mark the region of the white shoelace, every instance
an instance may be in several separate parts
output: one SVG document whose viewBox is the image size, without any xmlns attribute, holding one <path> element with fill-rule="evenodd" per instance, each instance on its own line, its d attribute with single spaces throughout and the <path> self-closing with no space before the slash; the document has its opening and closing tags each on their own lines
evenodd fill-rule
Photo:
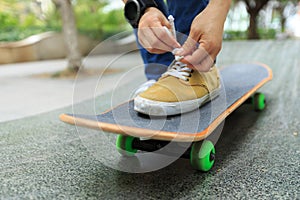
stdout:
<svg viewBox="0 0 300 200">
<path fill-rule="evenodd" d="M 179 59 L 175 59 L 170 65 L 168 71 L 163 74 L 162 76 L 166 76 L 168 75 L 176 77 L 185 81 L 188 81 L 189 77 L 191 77 L 192 69 L 188 68 L 187 65 L 179 61 L 177 60 Z"/>
</svg>

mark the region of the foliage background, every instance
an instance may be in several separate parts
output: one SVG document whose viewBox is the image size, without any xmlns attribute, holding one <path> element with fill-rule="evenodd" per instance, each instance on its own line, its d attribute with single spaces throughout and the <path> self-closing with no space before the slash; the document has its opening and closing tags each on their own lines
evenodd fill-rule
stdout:
<svg viewBox="0 0 300 200">
<path fill-rule="evenodd" d="M 55 6 L 48 0 L 49 5 L 46 10 L 42 10 L 41 7 L 40 1 L 36 0 L 0 0 L 0 41 L 15 41 L 23 39 L 31 35 L 47 31 L 61 31 L 62 28 L 61 23 L 61 19 Z M 130 29 L 130 28 L 123 16 L 123 11 L 120 9 L 107 10 L 108 1 L 104 0 L 77 0 L 73 2 L 76 19 L 76 21 L 79 33 L 86 35 L 96 40 L 103 40 L 108 37 L 122 31 Z"/>
<path fill-rule="evenodd" d="M 0 42 L 5 41 L 15 41 L 23 39 L 31 35 L 47 31 L 62 31 L 61 18 L 56 7 L 54 5 L 51 0 L 0 0 Z M 122 8 L 114 9 L 109 9 L 109 5 L 114 2 L 107 0 L 72 0 L 72 2 L 75 13 L 78 31 L 80 33 L 88 36 L 93 39 L 100 41 L 105 39 L 117 33 L 127 30 L 131 30 L 131 28 L 126 21 L 124 17 Z M 277 2 L 277 7 L 272 10 L 272 21 L 281 21 L 281 28 L 277 29 L 258 25 L 257 30 L 260 39 L 271 39 L 275 38 L 277 33 L 284 32 L 284 27 L 283 25 L 286 19 L 284 15 L 284 8 L 290 3 L 297 4 L 298 0 L 293 0 L 289 1 L 285 0 L 264 0 L 267 2 L 271 3 Z M 224 40 L 248 39 L 248 30 L 243 31 L 239 30 L 232 30 L 225 30 L 224 36 Z M 261 0 L 233 0 L 232 9 L 238 2 L 252 2 L 253 5 Z M 47 9 L 42 9 L 41 2 L 47 2 Z"/>
</svg>

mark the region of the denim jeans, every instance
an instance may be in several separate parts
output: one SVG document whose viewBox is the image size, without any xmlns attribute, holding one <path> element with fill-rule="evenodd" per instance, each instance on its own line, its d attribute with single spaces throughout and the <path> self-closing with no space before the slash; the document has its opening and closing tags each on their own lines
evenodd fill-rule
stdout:
<svg viewBox="0 0 300 200">
<path fill-rule="evenodd" d="M 187 0 L 189 1 L 181 0 L 167 0 L 167 6 L 163 0 L 155 0 L 158 5 L 159 9 L 163 12 L 166 17 L 169 15 L 173 15 L 175 19 L 175 23 L 176 31 L 181 34 L 177 36 L 178 42 L 182 44 L 184 42 L 190 31 L 190 27 L 193 20 L 208 4 L 209 0 Z M 137 44 L 140 50 L 143 61 L 145 65 L 145 74 L 148 80 L 152 79 L 157 80 L 167 69 L 167 68 L 174 58 L 173 54 L 169 52 L 162 54 L 153 54 L 148 52 L 141 46 L 137 39 Z M 135 34 L 138 32 L 135 30 Z"/>
</svg>

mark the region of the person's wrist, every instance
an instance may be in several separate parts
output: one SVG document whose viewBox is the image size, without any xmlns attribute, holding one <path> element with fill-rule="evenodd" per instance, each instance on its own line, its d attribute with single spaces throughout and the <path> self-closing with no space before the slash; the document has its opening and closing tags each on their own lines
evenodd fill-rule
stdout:
<svg viewBox="0 0 300 200">
<path fill-rule="evenodd" d="M 137 28 L 140 20 L 145 13 L 146 9 L 153 7 L 157 7 L 157 5 L 155 1 L 153 0 L 129 0 L 125 2 L 124 13 L 125 17 L 129 23 L 134 27 L 132 28 Z"/>
<path fill-rule="evenodd" d="M 143 14 L 143 15 L 149 12 L 151 12 L 155 11 L 155 13 L 158 9 L 155 7 L 150 7 L 146 8 L 146 9 Z"/>
<path fill-rule="evenodd" d="M 224 23 L 226 19 L 230 7 L 231 1 L 232 0 L 221 0 L 223 1 L 217 0 L 211 0 L 208 5 L 204 10 L 204 12 L 208 13 L 209 15 L 214 16 L 214 19 L 217 20 L 218 20 L 218 22 Z"/>
</svg>

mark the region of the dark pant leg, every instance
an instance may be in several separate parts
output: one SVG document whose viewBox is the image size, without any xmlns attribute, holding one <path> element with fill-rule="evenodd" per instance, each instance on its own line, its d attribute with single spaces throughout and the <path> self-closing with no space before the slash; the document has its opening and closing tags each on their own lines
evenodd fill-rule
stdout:
<svg viewBox="0 0 300 200">
<path fill-rule="evenodd" d="M 168 8 L 169 14 L 173 15 L 175 19 L 175 23 L 176 31 L 178 32 L 177 37 L 178 41 L 182 44 L 183 44 L 189 34 L 191 25 L 193 20 L 200 12 L 204 10 L 209 2 L 209 0 L 190 0 L 186 1 L 182 0 L 167 0 L 168 4 Z"/>
</svg>

